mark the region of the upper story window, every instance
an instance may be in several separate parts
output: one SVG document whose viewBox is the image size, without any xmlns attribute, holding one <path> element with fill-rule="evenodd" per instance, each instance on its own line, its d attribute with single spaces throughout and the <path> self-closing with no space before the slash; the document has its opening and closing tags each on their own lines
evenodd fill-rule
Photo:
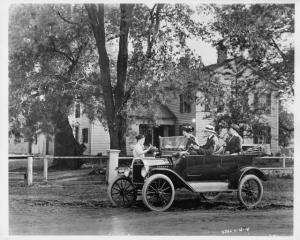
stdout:
<svg viewBox="0 0 300 240">
<path fill-rule="evenodd" d="M 191 100 L 186 96 L 188 95 L 182 94 L 180 96 L 180 113 L 190 113 L 191 111 Z"/>
<path fill-rule="evenodd" d="M 224 112 L 225 106 L 224 102 L 222 101 L 223 97 L 223 95 L 218 96 L 210 97 L 207 95 L 205 99 L 204 108 L 204 112 L 209 112 L 213 110 L 217 111 L 218 113 L 220 112 Z"/>
<path fill-rule="evenodd" d="M 76 103 L 75 106 L 75 118 L 80 118 L 80 103 Z"/>
<path fill-rule="evenodd" d="M 267 93 L 261 94 L 256 93 L 254 96 L 254 105 L 255 109 L 261 112 L 266 114 L 270 114 L 271 112 L 271 93 Z"/>
</svg>

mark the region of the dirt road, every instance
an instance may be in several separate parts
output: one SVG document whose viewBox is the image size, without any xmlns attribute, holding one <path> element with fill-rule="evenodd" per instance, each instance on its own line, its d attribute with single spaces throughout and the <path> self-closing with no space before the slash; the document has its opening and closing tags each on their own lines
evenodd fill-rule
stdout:
<svg viewBox="0 0 300 240">
<path fill-rule="evenodd" d="M 9 194 L 9 230 L 11 235 L 216 235 L 220 236 L 225 235 L 293 235 L 293 179 L 272 179 L 264 185 L 265 192 L 263 200 L 258 208 L 250 210 L 241 209 L 234 194 L 224 194 L 218 201 L 211 203 L 200 200 L 198 195 L 183 191 L 177 191 L 174 203 L 169 211 L 161 213 L 147 211 L 141 202 L 128 209 L 112 208 L 107 198 L 105 185 L 101 176 L 90 176 L 81 171 L 73 173 L 68 172 L 50 173 L 51 184 L 36 183 L 33 187 L 24 187 L 20 181 L 10 181 Z"/>
<path fill-rule="evenodd" d="M 194 210 L 182 210 L 174 209 L 169 212 L 160 213 L 150 212 L 142 208 L 127 209 L 103 208 L 52 207 L 37 206 L 33 208 L 28 208 L 20 214 L 14 212 L 10 215 L 11 219 L 10 224 L 10 234 L 15 235 L 76 235 L 291 235 L 293 227 L 292 217 L 293 213 L 293 209 L 260 209 L 248 211 L 216 209 L 204 210 L 200 209 Z M 31 217 L 25 218 L 24 214 Z"/>
</svg>

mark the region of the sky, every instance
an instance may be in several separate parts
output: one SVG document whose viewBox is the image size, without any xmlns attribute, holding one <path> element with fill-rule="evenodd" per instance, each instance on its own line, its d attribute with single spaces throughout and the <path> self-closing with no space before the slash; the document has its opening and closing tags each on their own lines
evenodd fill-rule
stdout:
<svg viewBox="0 0 300 240">
<path fill-rule="evenodd" d="M 191 40 L 187 40 L 187 45 L 193 50 L 194 50 L 197 55 L 200 55 L 205 66 L 212 64 L 215 64 L 217 61 L 217 52 L 216 48 L 211 46 L 212 45 L 201 40 L 193 39 Z"/>
</svg>

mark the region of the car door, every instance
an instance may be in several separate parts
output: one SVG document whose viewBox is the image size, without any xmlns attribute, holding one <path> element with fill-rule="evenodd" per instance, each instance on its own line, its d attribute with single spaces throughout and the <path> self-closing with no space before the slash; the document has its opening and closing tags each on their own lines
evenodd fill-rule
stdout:
<svg viewBox="0 0 300 240">
<path fill-rule="evenodd" d="M 202 179 L 204 172 L 204 156 L 200 155 L 188 155 L 190 156 L 186 156 L 186 177 L 188 181 L 197 181 L 202 180 Z"/>
<path fill-rule="evenodd" d="M 230 175 L 234 174 L 238 169 L 238 164 L 240 158 L 242 158 L 238 155 L 223 155 L 221 158 L 221 168 L 222 170 L 220 174 L 220 178 L 223 179 L 228 179 Z"/>
<path fill-rule="evenodd" d="M 221 166 L 221 158 L 218 156 L 211 156 L 196 155 L 192 156 L 187 157 L 187 179 L 190 181 L 203 181 L 218 180 L 220 177 L 220 172 L 222 171 Z"/>
<path fill-rule="evenodd" d="M 218 180 L 222 179 L 220 177 L 222 173 L 221 162 L 222 158 L 218 155 L 212 155 L 210 156 L 205 156 L 203 166 L 203 172 L 202 179 L 205 180 L 211 181 L 212 180 Z"/>
</svg>

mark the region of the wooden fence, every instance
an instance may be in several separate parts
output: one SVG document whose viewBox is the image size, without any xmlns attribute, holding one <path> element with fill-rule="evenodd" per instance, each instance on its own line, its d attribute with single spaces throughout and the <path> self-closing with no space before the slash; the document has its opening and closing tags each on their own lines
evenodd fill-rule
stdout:
<svg viewBox="0 0 300 240">
<path fill-rule="evenodd" d="M 47 182 L 48 178 L 48 163 L 49 159 L 77 159 L 75 158 L 82 159 L 99 159 L 98 163 L 100 168 L 109 165 L 104 163 L 108 158 L 108 156 L 52 156 L 48 155 L 42 157 L 30 155 L 10 155 L 8 159 L 22 159 L 27 160 L 27 165 L 26 178 L 28 187 L 33 184 L 33 159 L 36 158 L 43 159 L 43 180 Z M 270 170 L 293 169 L 293 163 L 294 157 L 287 157 L 259 157 L 255 158 L 254 162 L 254 166 L 258 167 L 262 170 Z M 109 170 L 114 172 L 118 166 L 122 166 L 127 165 L 132 159 L 132 157 L 118 157 L 118 162 Z M 269 162 L 276 160 L 276 166 L 270 166 Z"/>
</svg>

